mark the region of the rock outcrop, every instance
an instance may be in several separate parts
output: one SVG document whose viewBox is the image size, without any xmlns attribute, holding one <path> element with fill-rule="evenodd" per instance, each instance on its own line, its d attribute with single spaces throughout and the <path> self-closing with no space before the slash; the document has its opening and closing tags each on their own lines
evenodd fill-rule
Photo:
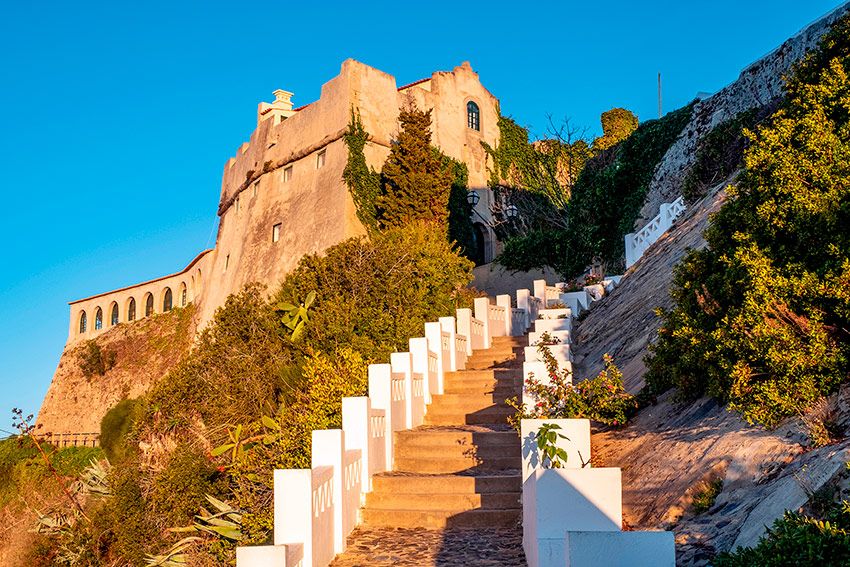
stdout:
<svg viewBox="0 0 850 567">
<path fill-rule="evenodd" d="M 815 46 L 832 23 L 850 10 L 850 2 L 838 8 L 805 28 L 776 49 L 743 70 L 737 80 L 710 97 L 697 103 L 690 121 L 680 136 L 667 152 L 654 173 L 644 205 L 635 224 L 636 232 L 658 214 L 660 205 L 665 202 L 671 202 L 681 194 L 683 182 L 689 168 L 693 164 L 698 144 L 701 138 L 717 125 L 745 111 L 771 104 L 783 95 L 784 77 L 794 63 Z"/>
</svg>

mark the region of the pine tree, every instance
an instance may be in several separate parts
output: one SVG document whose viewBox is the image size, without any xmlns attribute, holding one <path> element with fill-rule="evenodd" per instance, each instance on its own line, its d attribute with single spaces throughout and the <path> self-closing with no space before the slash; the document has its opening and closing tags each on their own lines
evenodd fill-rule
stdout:
<svg viewBox="0 0 850 567">
<path fill-rule="evenodd" d="M 452 181 L 452 173 L 443 167 L 439 154 L 431 149 L 431 111 L 423 112 L 413 107 L 401 111 L 399 118 L 401 128 L 382 170 L 382 192 L 376 203 L 381 227 L 403 226 L 416 221 L 422 221 L 446 225 L 448 216 L 448 204 Z"/>
</svg>

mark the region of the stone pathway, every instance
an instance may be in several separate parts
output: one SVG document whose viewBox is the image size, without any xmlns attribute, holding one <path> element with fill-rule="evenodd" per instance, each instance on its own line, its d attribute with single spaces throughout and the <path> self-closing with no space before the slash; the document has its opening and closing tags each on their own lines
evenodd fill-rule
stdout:
<svg viewBox="0 0 850 567">
<path fill-rule="evenodd" d="M 374 475 L 372 489 L 361 512 L 363 523 L 349 535 L 347 549 L 331 563 L 332 567 L 376 566 L 439 567 L 495 566 L 526 567 L 522 545 L 520 447 L 516 433 L 507 425 L 506 418 L 514 411 L 504 403 L 507 398 L 520 395 L 522 355 L 526 337 L 497 337 L 490 349 L 476 352 L 467 360 L 466 370 L 446 373 L 445 392 L 435 396 L 425 416 L 425 424 L 412 430 L 396 432 L 394 442 L 395 454 L 393 470 Z"/>
<path fill-rule="evenodd" d="M 485 567 L 526 567 L 526 563 L 522 547 L 522 527 L 508 528 L 428 530 L 419 528 L 371 528 L 361 525 L 349 536 L 349 548 L 332 563 L 331 567 Z"/>
</svg>

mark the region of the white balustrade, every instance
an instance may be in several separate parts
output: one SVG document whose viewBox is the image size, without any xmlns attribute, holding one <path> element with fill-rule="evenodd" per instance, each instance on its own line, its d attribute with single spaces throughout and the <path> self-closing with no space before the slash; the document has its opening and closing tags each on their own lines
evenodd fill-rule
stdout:
<svg viewBox="0 0 850 567">
<path fill-rule="evenodd" d="M 648 247 L 657 241 L 660 236 L 669 230 L 675 220 L 686 208 L 682 195 L 671 203 L 665 203 L 660 206 L 659 214 L 650 221 L 640 230 L 636 233 L 629 233 L 624 236 L 625 246 L 626 268 L 630 267 L 639 260 Z"/>
<path fill-rule="evenodd" d="M 465 369 L 468 356 L 469 340 L 467 336 L 459 333 L 457 333 L 455 337 L 455 353 L 457 364 L 457 369 L 461 370 Z"/>
<path fill-rule="evenodd" d="M 303 547 L 303 566 L 326 566 L 334 557 L 336 552 L 334 547 L 333 468 L 325 466 L 308 469 L 279 469 L 274 471 L 274 546 L 287 546 L 300 543 Z"/>
<path fill-rule="evenodd" d="M 383 470 L 392 470 L 393 458 L 393 423 L 399 419 L 394 411 L 395 407 L 392 398 L 392 370 L 390 364 L 371 364 L 368 369 L 368 386 L 369 396 L 373 408 L 384 411 L 384 461 Z"/>
<path fill-rule="evenodd" d="M 344 435 L 342 429 L 331 429 L 329 430 L 313 430 L 312 435 L 312 459 L 311 466 L 314 470 L 321 467 L 327 467 L 331 469 L 331 494 L 333 547 L 335 554 L 344 551 L 346 534 L 344 530 L 345 523 L 344 518 L 344 477 L 343 473 L 345 448 Z"/>
<path fill-rule="evenodd" d="M 441 317 L 438 319 L 443 335 L 443 343 L 448 343 L 443 345 L 448 351 L 446 371 L 454 371 L 458 370 L 457 354 L 455 340 L 457 332 L 455 318 L 453 317 Z"/>
<path fill-rule="evenodd" d="M 474 316 L 476 320 L 480 321 L 482 329 L 483 344 L 481 348 L 486 349 L 490 348 L 491 344 L 491 338 L 495 335 L 491 329 L 489 314 L 489 299 L 485 297 L 474 298 Z"/>
<path fill-rule="evenodd" d="M 447 351 L 444 348 L 442 327 L 439 322 L 430 322 L 425 324 L 425 337 L 427 340 L 429 352 L 434 354 L 437 359 L 437 368 L 433 378 L 433 387 L 429 388 L 430 396 L 443 394 L 443 382 L 445 369 L 449 362 L 444 360 L 444 353 Z M 431 375 L 428 380 L 432 380 Z"/>
<path fill-rule="evenodd" d="M 359 477 L 364 492 L 371 490 L 371 477 L 375 465 L 373 461 L 375 455 L 372 440 L 372 411 L 370 398 L 364 396 L 360 397 L 346 397 L 342 399 L 342 429 L 344 433 L 345 447 L 347 451 L 353 450 L 360 451 L 360 467 Z M 380 438 L 383 442 L 383 432 L 382 432 Z"/>
<path fill-rule="evenodd" d="M 485 326 L 482 321 L 474 317 L 471 309 L 465 308 L 461 308 L 456 310 L 457 316 L 457 330 L 459 335 L 464 335 L 468 338 L 467 345 L 467 355 L 471 356 L 474 350 L 489 348 L 488 341 L 485 336 Z"/>
<path fill-rule="evenodd" d="M 405 419 L 404 424 L 404 428 L 409 429 L 420 424 L 413 424 L 414 420 L 413 415 L 414 411 L 413 404 L 413 388 L 412 361 L 410 352 L 393 353 L 389 356 L 394 380 L 401 380 L 401 394 L 405 409 L 404 410 Z"/>
<path fill-rule="evenodd" d="M 529 332 L 528 337 L 529 346 L 536 346 L 543 340 L 542 336 L 544 333 L 548 334 L 550 340 L 557 340 L 559 344 L 570 344 L 570 331 L 566 330 L 553 330 L 551 331 L 542 331 L 544 332 L 533 331 Z"/>
<path fill-rule="evenodd" d="M 438 389 L 438 384 L 437 380 L 439 374 L 436 367 L 432 371 L 429 365 L 429 351 L 427 338 L 423 337 L 409 339 L 409 347 L 411 355 L 412 371 L 414 375 L 421 375 L 422 379 L 422 384 L 423 398 L 426 405 L 431 403 L 433 393 Z"/>
<path fill-rule="evenodd" d="M 509 295 L 504 294 L 496 296 L 496 305 L 504 310 L 505 315 L 504 320 L 504 336 L 512 336 L 512 332 L 513 330 L 511 313 L 512 305 L 511 299 Z"/>
</svg>

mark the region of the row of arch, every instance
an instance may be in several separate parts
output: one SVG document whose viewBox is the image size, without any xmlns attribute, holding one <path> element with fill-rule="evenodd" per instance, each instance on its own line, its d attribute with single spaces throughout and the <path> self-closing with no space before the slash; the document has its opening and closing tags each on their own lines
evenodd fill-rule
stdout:
<svg viewBox="0 0 850 567">
<path fill-rule="evenodd" d="M 175 306 L 184 307 L 189 303 L 187 284 L 181 281 L 176 298 L 170 287 L 166 287 L 161 291 L 159 301 L 156 300 L 151 292 L 147 292 L 144 297 L 141 306 L 143 310 L 141 317 L 148 317 L 156 313 L 163 313 L 171 311 Z M 122 311 L 117 301 L 112 301 L 106 313 L 108 318 L 104 319 L 104 310 L 98 305 L 94 310 L 91 324 L 94 331 L 99 331 L 105 328 L 105 322 L 110 327 L 122 322 L 131 322 L 136 320 L 139 314 L 135 297 L 130 297 L 126 301 Z M 89 330 L 89 316 L 86 310 L 80 310 L 78 324 L 78 335 L 86 334 Z"/>
</svg>

